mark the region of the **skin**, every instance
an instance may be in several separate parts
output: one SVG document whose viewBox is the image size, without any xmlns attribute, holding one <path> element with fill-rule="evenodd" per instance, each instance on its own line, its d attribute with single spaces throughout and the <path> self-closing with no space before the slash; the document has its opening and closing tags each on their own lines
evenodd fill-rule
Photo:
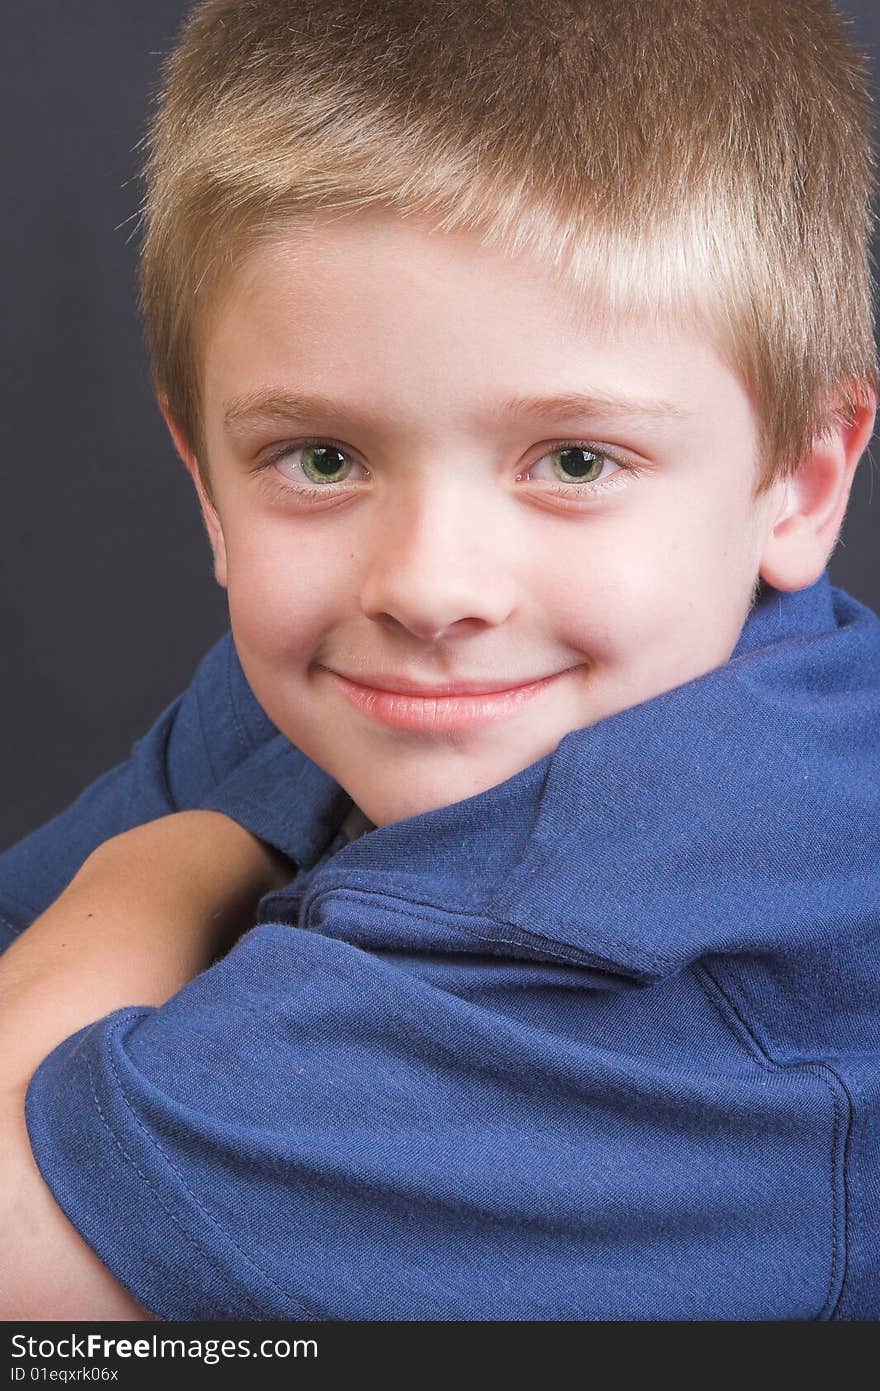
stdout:
<svg viewBox="0 0 880 1391">
<path fill-rule="evenodd" d="M 870 437 L 877 403 L 815 444 L 795 477 L 754 500 L 758 421 L 745 388 L 701 336 L 681 325 L 607 321 L 576 308 L 563 282 L 529 257 L 506 258 L 469 237 L 370 211 L 292 231 L 252 251 L 228 282 L 205 333 L 202 385 L 210 499 L 188 445 L 165 407 L 166 422 L 196 486 L 242 666 L 258 700 L 281 731 L 337 780 L 376 824 L 382 825 L 478 794 L 553 751 L 563 736 L 699 676 L 729 660 L 747 616 L 759 576 L 779 589 L 800 589 L 818 579 L 837 538 L 856 465 Z M 536 700 L 491 724 L 453 733 L 393 730 L 352 708 L 324 667 L 349 675 L 400 675 L 425 684 L 490 677 L 503 687 L 564 671 Z M 672 421 L 604 415 L 492 416 L 503 397 L 589 390 L 665 399 L 688 414 Z M 340 405 L 307 419 L 224 422 L 229 402 L 266 389 L 326 394 Z M 323 482 L 301 440 L 327 441 L 341 481 Z M 592 455 L 557 452 L 570 441 L 593 446 Z M 314 503 L 297 496 L 296 486 L 322 490 Z M 579 476 L 601 485 L 590 496 Z"/>
</svg>

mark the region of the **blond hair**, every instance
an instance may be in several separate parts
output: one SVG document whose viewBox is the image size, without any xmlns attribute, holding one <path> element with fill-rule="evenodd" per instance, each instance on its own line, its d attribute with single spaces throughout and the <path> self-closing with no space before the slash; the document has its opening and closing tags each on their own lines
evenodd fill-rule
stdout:
<svg viewBox="0 0 880 1391">
<path fill-rule="evenodd" d="M 790 472 L 834 418 L 851 421 L 878 390 L 870 248 L 875 171 L 868 61 L 850 37 L 850 21 L 822 0 L 203 0 L 190 14 L 166 65 L 145 144 L 139 300 L 155 386 L 197 457 L 208 488 L 199 375 L 200 338 L 223 281 L 252 247 L 297 219 L 374 208 L 427 217 L 441 230 L 471 232 L 508 255 L 532 251 L 571 280 L 573 292 L 613 316 L 647 313 L 699 325 L 747 387 L 761 430 L 755 494 Z"/>
</svg>

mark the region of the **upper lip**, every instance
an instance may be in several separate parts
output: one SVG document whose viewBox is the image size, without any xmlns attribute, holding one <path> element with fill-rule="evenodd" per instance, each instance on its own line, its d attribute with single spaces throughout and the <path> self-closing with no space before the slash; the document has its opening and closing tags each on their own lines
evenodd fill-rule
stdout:
<svg viewBox="0 0 880 1391">
<path fill-rule="evenodd" d="M 344 673 L 335 673 L 356 684 L 397 694 L 411 695 L 426 698 L 462 695 L 476 695 L 497 693 L 533 684 L 561 673 L 555 671 L 539 676 L 531 676 L 506 680 L 456 680 L 428 686 L 404 677 L 389 675 L 367 675 L 349 676 Z"/>
</svg>

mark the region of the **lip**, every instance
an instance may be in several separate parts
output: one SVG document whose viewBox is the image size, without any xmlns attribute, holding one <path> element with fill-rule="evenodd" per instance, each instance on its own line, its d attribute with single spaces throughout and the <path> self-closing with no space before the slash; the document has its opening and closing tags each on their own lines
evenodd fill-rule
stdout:
<svg viewBox="0 0 880 1391">
<path fill-rule="evenodd" d="M 393 685 L 374 686 L 354 681 L 325 667 L 339 691 L 356 709 L 388 726 L 399 729 L 443 733 L 490 723 L 511 715 L 540 695 L 567 673 L 560 671 L 543 678 L 507 687 L 489 686 L 485 683 L 454 683 L 428 689 L 395 677 Z"/>
</svg>

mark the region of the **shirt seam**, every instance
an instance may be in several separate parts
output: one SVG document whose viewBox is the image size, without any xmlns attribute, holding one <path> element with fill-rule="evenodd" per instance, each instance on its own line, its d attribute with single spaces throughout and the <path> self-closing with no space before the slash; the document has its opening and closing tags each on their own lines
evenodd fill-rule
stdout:
<svg viewBox="0 0 880 1391">
<path fill-rule="evenodd" d="M 238 1245 L 233 1236 L 214 1218 L 188 1186 L 177 1167 L 159 1143 L 150 1133 L 140 1120 L 129 1100 L 114 1061 L 110 1047 L 116 1035 L 124 1025 L 131 1022 L 128 1016 L 109 1027 L 107 1045 L 107 1057 L 112 1075 L 120 1096 L 134 1123 L 151 1146 L 156 1150 L 190 1199 L 199 1210 L 209 1225 L 221 1233 L 232 1245 L 247 1264 L 265 1279 L 287 1300 L 295 1306 L 301 1316 L 312 1319 L 321 1318 L 312 1309 L 278 1282 Z M 135 1160 L 126 1150 L 105 1117 L 97 1095 L 91 1061 L 86 1057 L 90 1088 L 95 1106 L 101 1121 L 122 1156 L 148 1186 L 156 1199 L 196 1250 L 201 1252 L 215 1270 L 225 1277 L 226 1272 L 200 1243 L 197 1237 L 167 1205 Z M 260 1316 L 265 1316 L 251 1298 L 248 1302 Z"/>
<path fill-rule="evenodd" d="M 86 1062 L 91 1095 L 100 1120 L 112 1142 L 124 1159 L 136 1172 L 153 1194 L 158 1204 L 171 1220 L 180 1232 L 183 1239 L 197 1251 L 218 1274 L 223 1274 L 213 1257 L 182 1222 L 157 1191 L 149 1178 L 126 1150 L 108 1122 L 97 1095 L 92 1065 L 87 1057 Z M 149 1307 L 153 1313 L 162 1312 L 151 1303 Z M 132 1291 L 138 1299 L 142 1297 L 138 1291 Z M 173 1317 L 166 1309 L 164 1317 Z"/>
<path fill-rule="evenodd" d="M 23 929 L 12 915 L 17 913 L 39 915 L 39 909 L 27 904 L 23 900 L 19 900 L 13 895 L 6 894 L 0 910 L 0 921 L 14 931 L 19 932 Z"/>
<path fill-rule="evenodd" d="M 592 928 L 603 944 L 613 951 L 627 954 L 631 960 L 634 954 L 638 956 L 638 964 L 627 966 L 621 962 L 616 963 L 619 973 L 655 978 L 674 969 L 678 964 L 676 959 L 643 946 L 634 953 L 632 941 L 614 936 L 601 925 Z M 516 904 L 523 900 L 531 906 L 532 900 L 531 881 L 540 873 L 550 875 L 554 872 L 557 856 L 546 848 L 531 852 L 529 860 L 505 881 L 503 896 L 505 900 L 513 899 Z M 547 939 L 507 917 L 503 903 L 497 906 L 497 896 L 488 901 L 484 911 L 486 917 L 510 929 L 543 941 Z"/>
<path fill-rule="evenodd" d="M 445 918 L 458 918 L 469 935 L 479 940 L 503 945 L 540 948 L 543 954 L 575 966 L 593 964 L 616 975 L 636 976 L 638 971 L 624 967 L 612 959 L 584 951 L 577 954 L 560 951 L 549 944 L 551 940 L 488 914 L 484 915 L 393 896 L 383 892 L 364 889 L 345 888 L 339 885 L 323 887 L 304 903 L 302 909 L 307 923 L 315 910 L 325 898 L 348 899 L 356 902 L 366 897 L 380 900 L 397 916 L 433 925 Z M 492 923 L 519 935 L 514 937 L 506 937 L 480 932 L 473 926 L 474 922 Z M 419 908 L 433 911 L 418 912 Z"/>
<path fill-rule="evenodd" d="M 0 927 L 7 929 L 12 934 L 13 940 L 20 935 L 26 929 L 27 925 L 21 926 L 14 922 L 4 913 L 0 911 Z"/>
<path fill-rule="evenodd" d="M 825 1087 L 831 1099 L 834 1118 L 832 1129 L 829 1186 L 831 1194 L 831 1267 L 827 1296 L 813 1321 L 830 1321 L 841 1303 L 846 1285 L 848 1261 L 847 1238 L 850 1217 L 847 1172 L 855 1114 L 853 1100 L 843 1079 L 827 1062 L 783 1062 L 773 1057 L 760 1041 L 746 1017 L 744 1008 L 734 1000 L 732 985 L 725 986 L 704 962 L 694 962 L 694 975 L 709 1001 L 758 1066 L 772 1073 L 797 1072 L 814 1077 Z M 844 1131 L 842 1158 L 838 1159 L 841 1131 Z M 839 1198 L 842 1216 L 837 1212 Z"/>
</svg>

